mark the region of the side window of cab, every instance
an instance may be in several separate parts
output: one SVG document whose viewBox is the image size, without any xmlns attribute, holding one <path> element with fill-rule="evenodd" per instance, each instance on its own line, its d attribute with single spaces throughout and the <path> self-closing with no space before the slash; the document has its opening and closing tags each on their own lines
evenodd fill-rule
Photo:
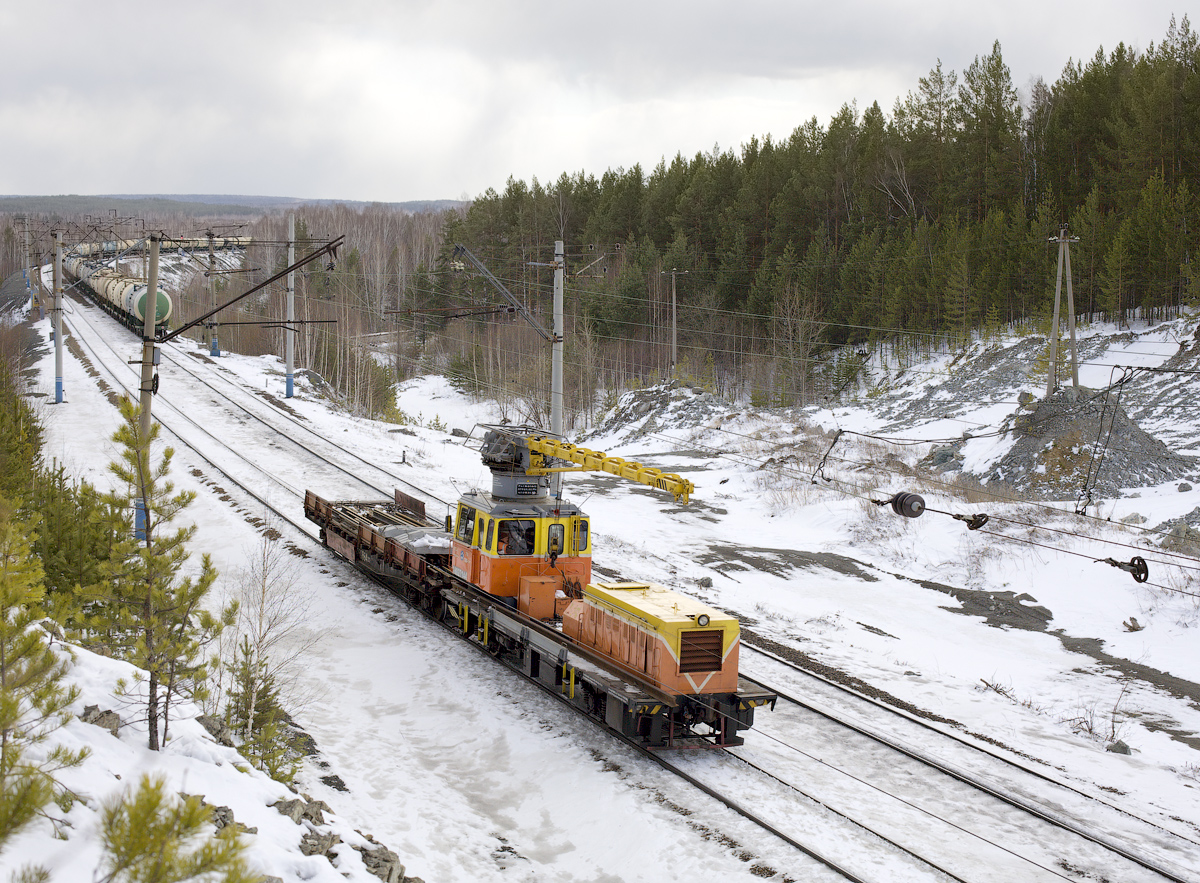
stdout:
<svg viewBox="0 0 1200 883">
<path fill-rule="evenodd" d="M 563 554 L 565 542 L 565 525 L 560 523 L 556 523 L 549 526 L 548 535 L 547 554 L 557 556 Z"/>
<path fill-rule="evenodd" d="M 462 505 L 459 510 L 458 529 L 456 537 L 459 541 L 471 545 L 473 542 L 474 532 L 477 510 L 472 507 Z"/>
<path fill-rule="evenodd" d="M 535 546 L 535 521 L 531 519 L 520 519 L 518 520 L 504 520 L 500 522 L 498 533 L 498 555 L 527 555 L 534 554 Z"/>
<path fill-rule="evenodd" d="M 587 518 L 578 518 L 575 535 L 576 543 L 576 554 L 582 554 L 587 551 L 589 542 L 589 523 Z"/>
</svg>

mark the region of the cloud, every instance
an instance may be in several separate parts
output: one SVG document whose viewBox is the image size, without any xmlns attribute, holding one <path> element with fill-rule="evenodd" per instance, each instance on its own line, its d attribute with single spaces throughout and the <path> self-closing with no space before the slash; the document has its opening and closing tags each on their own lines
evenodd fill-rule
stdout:
<svg viewBox="0 0 1200 883">
<path fill-rule="evenodd" d="M 1100 45 L 1145 45 L 1165 34 L 1171 9 L 1162 3 L 948 3 L 899 4 L 858 0 L 830 4 L 754 0 L 736 7 L 713 0 L 547 4 L 539 2 L 386 2 L 382 0 L 217 2 L 149 7 L 62 0 L 50 7 L 11 3 L 0 15 L 3 32 L 41 37 L 10 40 L 0 64 L 6 82 L 0 112 L 10 122 L 0 192 L 230 192 L 389 201 L 456 196 L 502 186 L 509 175 L 546 180 L 581 169 L 599 175 L 608 167 L 652 166 L 660 157 L 738 145 L 768 132 L 780 140 L 813 115 L 824 124 L 842 104 L 857 100 L 860 111 L 877 99 L 886 112 L 939 61 L 959 72 L 999 40 L 1017 86 L 1039 75 L 1053 83 L 1069 57 L 1089 58 Z"/>
</svg>

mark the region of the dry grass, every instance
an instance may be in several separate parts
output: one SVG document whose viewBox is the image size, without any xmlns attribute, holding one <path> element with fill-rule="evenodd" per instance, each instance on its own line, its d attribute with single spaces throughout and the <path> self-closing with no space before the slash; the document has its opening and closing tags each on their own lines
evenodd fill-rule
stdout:
<svg viewBox="0 0 1200 883">
<path fill-rule="evenodd" d="M 1132 685 L 1129 679 L 1122 679 L 1119 691 L 1111 706 L 1098 700 L 1089 703 L 1081 701 L 1073 712 L 1058 718 L 1059 722 L 1065 724 L 1076 734 L 1098 743 L 1109 744 L 1121 740 L 1128 728 L 1128 718 L 1132 713 L 1124 707 Z"/>
<path fill-rule="evenodd" d="M 1112 702 L 1096 700 L 1089 702 L 1082 700 L 1070 712 L 1053 714 L 1053 707 L 1035 701 L 1029 697 L 1022 698 L 1017 695 L 1010 684 L 1002 684 L 994 680 L 981 679 L 981 686 L 975 689 L 992 691 L 1017 706 L 1028 710 L 1039 716 L 1053 716 L 1058 723 L 1066 725 L 1074 734 L 1101 744 L 1110 744 L 1122 739 L 1129 727 L 1129 720 L 1136 712 L 1126 707 L 1132 685 L 1130 679 L 1122 679 L 1118 692 Z"/>
<path fill-rule="evenodd" d="M 977 690 L 989 690 L 1003 697 L 1018 706 L 1039 715 L 1047 715 L 1050 707 L 1035 702 L 1030 698 L 1019 698 L 1014 692 L 1011 684 L 1001 684 L 995 681 L 990 681 L 980 678 L 982 687 L 976 687 Z"/>
</svg>

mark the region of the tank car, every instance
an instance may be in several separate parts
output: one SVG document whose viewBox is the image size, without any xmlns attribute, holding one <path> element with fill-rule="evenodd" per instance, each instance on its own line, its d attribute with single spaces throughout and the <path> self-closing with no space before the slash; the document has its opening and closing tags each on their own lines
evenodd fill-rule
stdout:
<svg viewBox="0 0 1200 883">
<path fill-rule="evenodd" d="M 90 289 L 101 305 L 109 312 L 125 324 L 139 331 L 144 327 L 147 303 L 151 299 L 146 282 L 125 275 L 112 268 L 91 264 L 82 257 L 73 255 L 64 260 L 64 268 L 69 275 Z M 154 299 L 156 332 L 167 324 L 171 316 L 173 308 L 171 297 L 159 288 Z"/>
</svg>

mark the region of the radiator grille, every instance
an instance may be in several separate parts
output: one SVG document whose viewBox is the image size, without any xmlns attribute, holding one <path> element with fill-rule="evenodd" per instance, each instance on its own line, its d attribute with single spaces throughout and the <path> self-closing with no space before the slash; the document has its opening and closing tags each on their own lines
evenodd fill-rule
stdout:
<svg viewBox="0 0 1200 883">
<path fill-rule="evenodd" d="M 681 633 L 680 673 L 720 671 L 722 662 L 722 646 L 723 632 L 719 629 L 685 631 Z"/>
</svg>

